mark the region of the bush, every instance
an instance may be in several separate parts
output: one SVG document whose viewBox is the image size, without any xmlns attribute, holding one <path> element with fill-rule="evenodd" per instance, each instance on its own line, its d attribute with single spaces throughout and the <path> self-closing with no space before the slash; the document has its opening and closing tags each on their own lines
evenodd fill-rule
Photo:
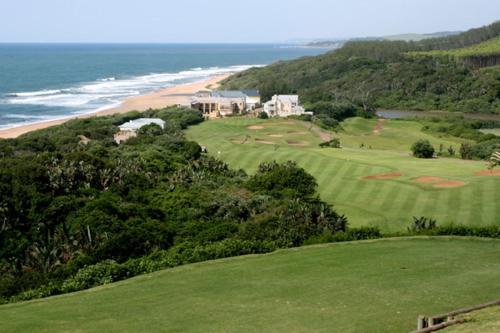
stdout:
<svg viewBox="0 0 500 333">
<path fill-rule="evenodd" d="M 154 123 L 147 125 L 140 128 L 138 132 L 138 135 L 141 136 L 157 136 L 162 134 L 163 132 L 163 128 L 159 125 L 155 123 Z"/>
<path fill-rule="evenodd" d="M 325 231 L 321 234 L 317 236 L 313 236 L 304 242 L 304 245 L 321 244 L 325 243 L 342 242 L 373 239 L 376 239 L 384 237 L 380 231 L 377 227 L 362 227 L 358 228 L 350 228 L 345 231 L 336 233 L 335 234 L 329 231 Z"/>
<path fill-rule="evenodd" d="M 302 168 L 298 167 L 296 163 L 292 161 L 290 161 L 280 164 L 274 161 L 273 162 L 260 164 L 258 172 L 248 180 L 247 185 L 252 191 L 261 192 L 278 198 L 287 197 L 308 197 L 315 194 L 317 185 L 316 180 Z"/>
<path fill-rule="evenodd" d="M 258 118 L 261 119 L 268 119 L 269 117 L 267 113 L 263 111 L 261 113 L 260 111 L 257 115 Z"/>
<path fill-rule="evenodd" d="M 447 225 L 445 226 L 440 226 L 428 231 L 426 234 L 436 236 L 463 236 L 470 237 L 493 238 L 500 238 L 500 226 L 488 226 L 476 227 L 461 225 Z"/>
<path fill-rule="evenodd" d="M 91 288 L 97 286 L 111 283 L 122 279 L 128 276 L 127 271 L 123 266 L 112 260 L 105 260 L 105 261 L 80 269 L 76 275 L 64 281 L 60 290 L 65 293 Z"/>
<path fill-rule="evenodd" d="M 414 156 L 418 158 L 431 158 L 433 157 L 435 152 L 434 148 L 428 140 L 422 139 L 423 140 L 419 140 L 412 145 L 411 149 L 413 153 Z"/>
<path fill-rule="evenodd" d="M 341 148 L 341 144 L 339 139 L 337 138 L 335 138 L 327 142 L 320 143 L 319 145 L 321 148 L 325 148 L 329 147 L 330 148 L 335 148 L 339 149 Z"/>
<path fill-rule="evenodd" d="M 437 221 L 431 218 L 424 217 L 416 218 L 418 217 L 413 217 L 413 221 L 411 225 L 407 230 L 411 233 L 421 233 L 429 231 L 436 229 L 437 225 Z"/>
<path fill-rule="evenodd" d="M 472 159 L 473 154 L 472 153 L 472 145 L 465 143 L 464 143 L 460 145 L 460 150 L 459 150 L 461 158 L 465 160 Z"/>
<path fill-rule="evenodd" d="M 339 125 L 339 121 L 325 114 L 321 114 L 314 116 L 312 119 L 314 124 L 315 124 L 320 127 L 325 129 L 330 130 L 336 129 Z"/>
</svg>

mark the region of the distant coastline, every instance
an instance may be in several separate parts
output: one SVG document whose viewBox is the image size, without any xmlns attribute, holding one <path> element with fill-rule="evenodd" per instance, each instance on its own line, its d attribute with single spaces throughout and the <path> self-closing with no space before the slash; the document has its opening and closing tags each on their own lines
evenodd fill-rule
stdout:
<svg viewBox="0 0 500 333">
<path fill-rule="evenodd" d="M 86 114 L 69 116 L 57 119 L 37 122 L 4 129 L 0 129 L 0 139 L 16 138 L 21 135 L 34 131 L 62 124 L 70 120 L 79 119 L 123 113 L 134 111 L 144 111 L 151 108 L 160 108 L 180 104 L 185 104 L 189 102 L 189 96 L 206 87 L 213 87 L 229 76 L 237 71 L 220 75 L 215 75 L 207 79 L 189 83 L 181 84 L 161 89 L 151 93 L 126 98 L 117 106 L 113 106 L 109 108 Z"/>
</svg>

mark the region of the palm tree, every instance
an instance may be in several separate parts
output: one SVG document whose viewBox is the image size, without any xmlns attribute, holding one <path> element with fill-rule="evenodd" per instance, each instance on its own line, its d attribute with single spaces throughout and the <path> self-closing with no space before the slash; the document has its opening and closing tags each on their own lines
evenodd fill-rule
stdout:
<svg viewBox="0 0 500 333">
<path fill-rule="evenodd" d="M 491 157 L 490 160 L 490 164 L 489 169 L 492 169 L 498 166 L 500 166 L 500 152 L 494 152 Z"/>
</svg>

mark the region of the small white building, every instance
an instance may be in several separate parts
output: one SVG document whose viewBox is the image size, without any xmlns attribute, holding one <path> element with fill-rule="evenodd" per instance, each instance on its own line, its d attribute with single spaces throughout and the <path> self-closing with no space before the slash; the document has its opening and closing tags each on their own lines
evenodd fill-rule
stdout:
<svg viewBox="0 0 500 333">
<path fill-rule="evenodd" d="M 126 132 L 127 131 L 137 132 L 139 129 L 147 125 L 155 124 L 159 125 L 163 130 L 165 126 L 165 121 L 161 119 L 157 118 L 140 118 L 138 119 L 132 120 L 123 124 L 119 126 L 120 131 Z"/>
<path fill-rule="evenodd" d="M 133 120 L 129 121 L 119 126 L 119 132 L 114 135 L 115 142 L 119 144 L 133 137 L 137 137 L 137 132 L 143 127 L 148 125 L 155 124 L 159 126 L 163 129 L 165 128 L 165 121 L 161 119 L 157 118 L 140 118 Z"/>
<path fill-rule="evenodd" d="M 300 106 L 299 101 L 299 95 L 274 95 L 270 101 L 264 103 L 264 110 L 268 115 L 270 117 L 276 117 L 274 116 L 282 117 L 286 117 L 296 115 L 311 114 L 311 112 L 306 112 L 304 108 Z"/>
</svg>

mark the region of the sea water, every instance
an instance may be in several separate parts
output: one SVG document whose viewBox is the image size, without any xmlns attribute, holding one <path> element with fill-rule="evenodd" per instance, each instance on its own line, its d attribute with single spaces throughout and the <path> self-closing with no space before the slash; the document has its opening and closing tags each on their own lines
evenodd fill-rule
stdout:
<svg viewBox="0 0 500 333">
<path fill-rule="evenodd" d="M 31 123 L 62 118 L 79 114 L 95 112 L 118 105 L 126 97 L 138 95 L 174 85 L 202 80 L 211 76 L 269 64 L 281 60 L 286 60 L 323 53 L 325 49 L 293 47 L 282 45 L 239 45 L 131 44 L 0 44 L 0 128 L 9 128 Z"/>
</svg>

